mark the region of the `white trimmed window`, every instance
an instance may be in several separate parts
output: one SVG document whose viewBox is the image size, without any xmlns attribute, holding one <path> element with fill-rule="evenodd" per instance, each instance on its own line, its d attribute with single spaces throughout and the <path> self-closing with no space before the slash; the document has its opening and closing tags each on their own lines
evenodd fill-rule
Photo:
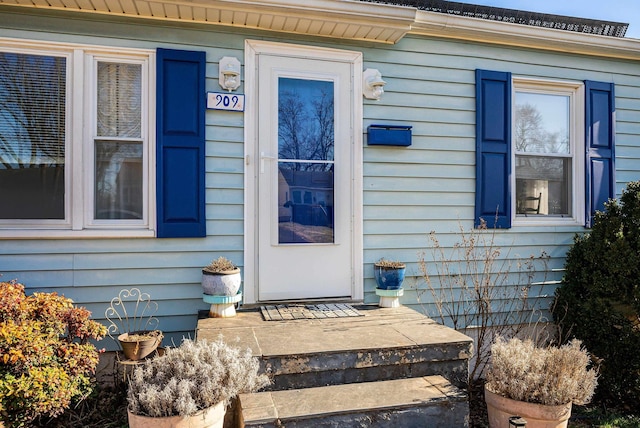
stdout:
<svg viewBox="0 0 640 428">
<path fill-rule="evenodd" d="M 514 189 L 513 206 L 514 224 L 552 223 L 563 223 L 582 224 L 584 220 L 584 203 L 585 199 L 584 180 L 584 86 L 582 82 L 572 83 L 513 78 L 512 126 L 513 162 L 512 189 Z"/>
<path fill-rule="evenodd" d="M 154 51 L 99 48 L 85 46 L 54 44 L 48 46 L 0 39 L 0 197 L 4 208 L 0 210 L 0 237 L 89 236 L 154 236 L 153 199 L 154 185 L 152 131 L 155 121 L 150 107 L 152 94 L 151 71 Z"/>
</svg>

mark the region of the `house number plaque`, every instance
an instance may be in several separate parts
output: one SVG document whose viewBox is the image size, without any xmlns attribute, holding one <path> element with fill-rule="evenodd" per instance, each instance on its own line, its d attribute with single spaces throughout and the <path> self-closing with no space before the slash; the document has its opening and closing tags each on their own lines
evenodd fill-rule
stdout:
<svg viewBox="0 0 640 428">
<path fill-rule="evenodd" d="M 207 109 L 221 110 L 238 111 L 244 111 L 244 94 L 225 93 L 211 92 L 207 92 Z"/>
</svg>

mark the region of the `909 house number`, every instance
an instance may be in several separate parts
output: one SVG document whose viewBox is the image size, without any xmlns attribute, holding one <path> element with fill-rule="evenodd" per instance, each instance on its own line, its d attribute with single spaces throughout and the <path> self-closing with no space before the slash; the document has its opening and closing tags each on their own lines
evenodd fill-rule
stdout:
<svg viewBox="0 0 640 428">
<path fill-rule="evenodd" d="M 244 111 L 244 94 L 221 93 L 213 92 L 207 92 L 207 109 L 221 110 L 238 111 Z"/>
</svg>

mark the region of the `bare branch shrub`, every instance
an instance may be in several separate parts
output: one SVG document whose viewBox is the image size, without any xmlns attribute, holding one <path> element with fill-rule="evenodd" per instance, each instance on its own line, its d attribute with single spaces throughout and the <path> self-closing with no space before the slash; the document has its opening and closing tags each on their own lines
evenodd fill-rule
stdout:
<svg viewBox="0 0 640 428">
<path fill-rule="evenodd" d="M 536 341 L 546 341 L 549 337 L 540 327 L 548 322 L 538 303 L 540 293 L 530 293 L 532 286 L 545 284 L 548 257 L 546 253 L 524 259 L 512 257 L 510 248 L 505 253 L 496 243 L 496 229 L 488 229 L 484 222 L 480 228 L 467 231 L 459 224 L 458 241 L 450 248 L 443 246 L 433 230 L 429 235 L 431 262 L 427 258 L 427 252 L 420 252 L 418 264 L 421 276 L 426 285 L 423 289 L 416 287 L 418 301 L 429 316 L 460 331 L 473 335 L 475 340 L 469 375 L 470 380 L 482 378 L 491 356 L 491 345 L 495 336 L 510 337 L 529 335 L 536 331 L 539 336 Z"/>
</svg>

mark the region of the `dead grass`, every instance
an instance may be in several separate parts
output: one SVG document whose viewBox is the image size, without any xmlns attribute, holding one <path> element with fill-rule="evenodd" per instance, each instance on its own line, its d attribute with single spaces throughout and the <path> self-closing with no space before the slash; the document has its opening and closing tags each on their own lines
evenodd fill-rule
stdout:
<svg viewBox="0 0 640 428">
<path fill-rule="evenodd" d="M 123 384 L 119 387 L 97 387 L 89 397 L 73 406 L 56 419 L 43 418 L 34 424 L 35 427 L 48 428 L 67 428 L 71 427 L 86 428 L 128 428 L 127 415 L 126 386 Z"/>
</svg>

